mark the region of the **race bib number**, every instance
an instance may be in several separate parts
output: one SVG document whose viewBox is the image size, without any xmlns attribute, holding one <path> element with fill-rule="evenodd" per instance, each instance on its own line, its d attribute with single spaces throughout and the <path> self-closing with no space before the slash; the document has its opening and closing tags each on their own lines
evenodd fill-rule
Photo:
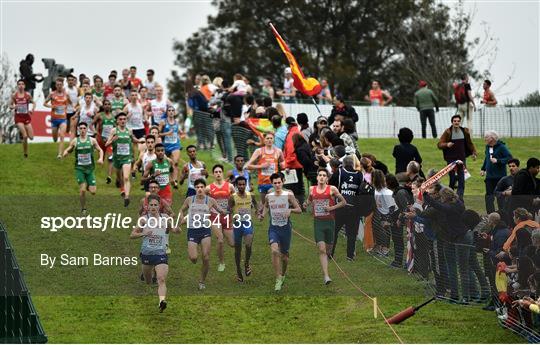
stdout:
<svg viewBox="0 0 540 345">
<path fill-rule="evenodd" d="M 53 108 L 53 110 L 54 114 L 59 115 L 65 115 L 65 106 L 57 106 Z"/>
<path fill-rule="evenodd" d="M 249 208 L 238 208 L 238 210 L 237 210 L 239 215 L 244 216 L 242 215 L 247 215 L 251 213 L 251 209 Z"/>
<path fill-rule="evenodd" d="M 150 247 L 159 248 L 162 246 L 162 236 L 156 236 L 152 235 L 154 236 L 150 236 L 148 240 L 148 244 Z"/>
<path fill-rule="evenodd" d="M 228 199 L 216 199 L 216 202 L 219 207 L 224 210 L 228 210 Z"/>
<path fill-rule="evenodd" d="M 78 161 L 78 165 L 90 165 L 91 163 L 91 154 L 89 153 L 80 153 L 77 155 Z"/>
<path fill-rule="evenodd" d="M 196 172 L 192 172 L 190 175 L 190 179 L 191 183 L 193 183 L 198 179 L 202 177 L 202 174 L 198 171 Z"/>
<path fill-rule="evenodd" d="M 129 155 L 130 153 L 130 145 L 126 143 L 121 143 L 117 144 L 117 154 L 120 155 Z"/>
<path fill-rule="evenodd" d="M 170 135 L 168 135 L 164 137 L 164 143 L 167 144 L 176 144 L 177 142 L 177 136 L 174 134 Z"/>
<path fill-rule="evenodd" d="M 28 104 L 17 104 L 16 107 L 16 113 L 21 114 L 27 114 L 28 112 Z"/>
<path fill-rule="evenodd" d="M 271 164 L 271 165 L 265 168 L 262 168 L 261 173 L 264 176 L 270 176 L 276 172 L 275 165 L 276 164 Z"/>
<path fill-rule="evenodd" d="M 284 173 L 285 179 L 284 184 L 293 184 L 298 183 L 298 177 L 295 170 L 290 170 L 287 172 L 288 171 L 284 171 Z"/>
<path fill-rule="evenodd" d="M 327 199 L 323 200 L 318 200 L 315 202 L 314 203 L 314 213 L 315 217 L 321 217 L 330 215 L 330 213 L 325 209 L 330 206 L 329 205 L 330 201 Z"/>
<path fill-rule="evenodd" d="M 107 140 L 110 136 L 111 131 L 113 127 L 112 125 L 104 125 L 102 131 L 102 137 L 107 138 Z"/>
<path fill-rule="evenodd" d="M 169 178 L 168 174 L 164 174 L 156 176 L 156 182 L 161 186 L 167 185 L 169 182 Z"/>
<path fill-rule="evenodd" d="M 288 224 L 288 219 L 285 211 L 283 210 L 278 210 L 280 211 L 276 211 L 272 212 L 271 217 L 272 225 L 277 226 L 284 226 Z"/>
</svg>

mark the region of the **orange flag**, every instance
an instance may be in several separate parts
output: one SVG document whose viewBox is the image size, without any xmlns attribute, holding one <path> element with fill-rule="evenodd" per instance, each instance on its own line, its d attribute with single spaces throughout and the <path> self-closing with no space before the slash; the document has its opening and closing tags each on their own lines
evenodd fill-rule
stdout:
<svg viewBox="0 0 540 345">
<path fill-rule="evenodd" d="M 295 58 L 291 52 L 288 46 L 285 42 L 272 24 L 273 23 L 269 23 L 272 31 L 280 47 L 286 56 L 289 62 L 293 77 L 294 81 L 293 86 L 303 94 L 309 96 L 314 96 L 320 93 L 322 88 L 320 84 L 317 79 L 313 78 L 305 78 L 303 73 Z"/>
</svg>

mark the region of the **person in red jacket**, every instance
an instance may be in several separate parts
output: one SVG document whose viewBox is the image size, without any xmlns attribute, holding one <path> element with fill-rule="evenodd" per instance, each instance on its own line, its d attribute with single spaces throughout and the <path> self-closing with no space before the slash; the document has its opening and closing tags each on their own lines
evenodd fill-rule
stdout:
<svg viewBox="0 0 540 345">
<path fill-rule="evenodd" d="M 301 206 L 303 204 L 305 197 L 305 192 L 303 178 L 303 167 L 299 161 L 295 152 L 294 143 L 292 138 L 295 134 L 300 133 L 300 127 L 298 126 L 294 117 L 286 117 L 286 123 L 288 130 L 285 140 L 283 151 L 285 161 L 286 175 L 284 188 L 291 190 Z"/>
</svg>

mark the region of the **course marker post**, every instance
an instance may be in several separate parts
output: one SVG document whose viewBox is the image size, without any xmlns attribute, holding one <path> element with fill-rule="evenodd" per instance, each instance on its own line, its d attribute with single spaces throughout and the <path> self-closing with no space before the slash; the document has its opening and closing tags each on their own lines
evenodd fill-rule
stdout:
<svg viewBox="0 0 540 345">
<path fill-rule="evenodd" d="M 374 297 L 373 300 L 373 315 L 376 320 L 377 318 L 378 312 L 377 297 Z"/>
</svg>

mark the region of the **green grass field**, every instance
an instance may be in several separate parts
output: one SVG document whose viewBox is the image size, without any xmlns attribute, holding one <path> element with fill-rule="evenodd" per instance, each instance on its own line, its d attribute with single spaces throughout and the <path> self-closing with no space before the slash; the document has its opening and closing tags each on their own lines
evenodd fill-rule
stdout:
<svg viewBox="0 0 540 345">
<path fill-rule="evenodd" d="M 244 284 L 236 283 L 232 249 L 226 248 L 226 271 L 221 273 L 216 271 L 217 261 L 214 247 L 211 254 L 211 266 L 206 291 L 200 293 L 196 287 L 200 264 L 193 265 L 188 261 L 185 233 L 171 236 L 172 253 L 169 258 L 170 271 L 168 280 L 169 308 L 162 314 L 158 314 L 156 287 L 143 284 L 138 280 L 139 266 L 58 266 L 52 269 L 40 266 L 40 253 L 90 256 L 94 253 L 113 256 L 137 256 L 141 241 L 128 239 L 129 231 L 65 230 L 54 233 L 40 229 L 40 218 L 46 216 L 78 216 L 80 211 L 73 169 L 73 156 L 61 161 L 56 161 L 56 146 L 52 144 L 35 144 L 30 146 L 30 158 L 23 161 L 21 145 L 4 145 L 0 151 L 0 217 L 7 225 L 9 235 L 50 342 L 69 343 L 105 342 L 110 343 L 126 342 L 237 343 L 354 343 L 394 343 L 398 340 L 380 316 L 373 319 L 373 304 L 350 284 L 332 263 L 330 269 L 334 284 L 324 287 L 314 244 L 297 235 L 293 235 L 290 264 L 285 288 L 277 295 L 273 290 L 273 277 L 266 233 L 267 221 L 256 224 L 252 262 L 253 274 Z M 436 301 L 395 329 L 403 341 L 409 343 L 463 343 L 524 342 L 520 338 L 498 326 L 495 314 L 481 310 L 481 306 L 457 306 Z M 388 317 L 409 306 L 421 303 L 426 297 L 425 285 L 403 271 L 393 270 L 360 250 L 358 260 L 350 263 L 345 260 L 344 240 L 340 238 L 336 260 L 354 283 L 371 296 L 376 296 L 382 311 Z M 89 198 L 88 205 L 91 216 L 114 212 L 135 217 L 138 200 L 144 195 L 136 182 L 130 207 L 125 211 L 117 189 L 105 183 L 105 168 L 97 167 L 98 196 Z M 483 206 L 483 183 L 478 173 L 483 157 L 482 141 L 475 141 L 481 154 L 477 162 L 469 161 L 468 167 L 473 177 L 467 181 L 466 194 L 469 204 L 480 210 Z M 360 140 L 361 151 L 373 153 L 393 171 L 394 163 L 391 152 L 396 140 L 390 139 Z M 523 161 L 538 153 L 539 138 L 507 139 L 507 144 L 514 155 Z M 435 148 L 435 140 L 414 140 L 424 159 L 424 169 L 444 167 L 441 152 Z M 311 217 L 307 214 L 293 216 L 294 229 L 309 239 L 313 238 Z M 186 190 L 184 186 L 175 193 L 174 210 L 178 210 Z M 216 153 L 200 152 L 198 157 L 211 166 Z"/>
</svg>

